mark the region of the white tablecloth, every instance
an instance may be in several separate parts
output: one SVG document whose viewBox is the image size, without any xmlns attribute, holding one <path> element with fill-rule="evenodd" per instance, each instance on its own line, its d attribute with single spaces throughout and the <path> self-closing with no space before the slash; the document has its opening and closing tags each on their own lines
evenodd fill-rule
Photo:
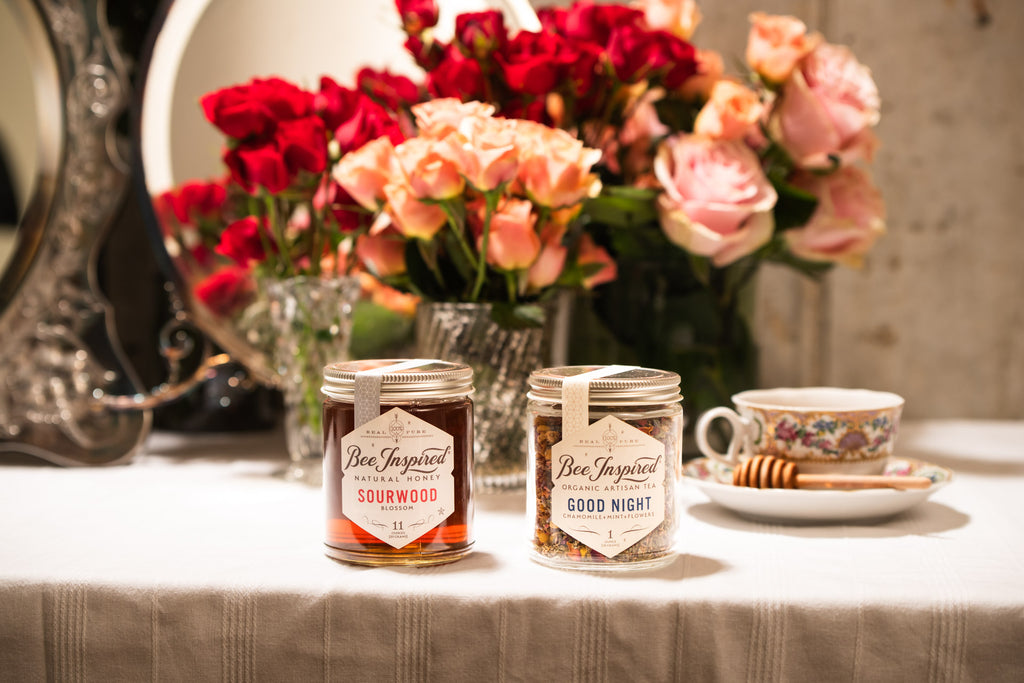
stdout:
<svg viewBox="0 0 1024 683">
<path fill-rule="evenodd" d="M 69 470 L 23 462 L 0 465 L 0 681 L 268 680 L 642 681 L 679 680 L 1024 681 L 1024 423 L 947 421 L 905 424 L 900 436 L 900 452 L 953 468 L 956 479 L 927 502 L 884 523 L 812 526 L 754 523 L 724 510 L 687 485 L 676 561 L 651 573 L 604 575 L 551 570 L 527 559 L 523 496 L 479 496 L 476 552 L 460 562 L 435 568 L 361 568 L 338 564 L 322 555 L 322 492 L 275 478 L 284 450 L 279 435 L 153 436 L 131 464 L 117 468 Z"/>
</svg>

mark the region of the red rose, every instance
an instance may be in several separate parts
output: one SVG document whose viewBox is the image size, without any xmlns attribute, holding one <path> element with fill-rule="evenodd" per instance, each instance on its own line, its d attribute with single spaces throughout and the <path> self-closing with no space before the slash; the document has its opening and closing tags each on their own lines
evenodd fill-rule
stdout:
<svg viewBox="0 0 1024 683">
<path fill-rule="evenodd" d="M 568 10 L 562 7 L 545 7 L 537 10 L 537 15 L 542 27 L 543 31 L 565 35 Z"/>
<path fill-rule="evenodd" d="M 282 154 L 289 173 L 293 175 L 303 170 L 313 173 L 322 173 L 327 165 L 327 138 L 323 120 L 316 116 L 309 116 L 291 121 L 283 121 L 278 125 L 275 137 L 275 143 Z"/>
<path fill-rule="evenodd" d="M 435 0 L 396 0 L 396 6 L 402 21 L 404 31 L 409 34 L 418 35 L 428 28 L 435 26 L 438 20 L 438 8 Z"/>
<path fill-rule="evenodd" d="M 567 80 L 571 86 L 571 94 L 577 98 L 582 98 L 604 94 L 594 85 L 599 73 L 603 73 L 600 63 L 604 54 L 604 48 L 597 44 L 586 42 L 575 42 L 570 44 L 564 54 L 568 65 L 566 73 Z"/>
<path fill-rule="evenodd" d="M 359 90 L 369 96 L 375 101 L 392 111 L 411 106 L 419 101 L 419 90 L 416 84 L 408 78 L 391 73 L 385 70 L 379 71 L 369 68 L 363 68 L 358 72 L 356 81 Z"/>
<path fill-rule="evenodd" d="M 317 101 L 317 108 L 327 127 L 331 131 L 343 154 L 359 148 L 368 142 L 379 137 L 386 136 L 396 144 L 402 141 L 404 137 L 396 121 L 390 112 L 361 91 L 342 87 L 328 77 L 323 77 Z"/>
<path fill-rule="evenodd" d="M 207 94 L 200 101 L 207 119 L 227 136 L 240 140 L 263 137 L 271 134 L 278 122 L 309 116 L 312 110 L 312 95 L 280 78 L 254 79 L 248 84 L 233 86 Z"/>
<path fill-rule="evenodd" d="M 429 72 L 434 70 L 444 58 L 445 52 L 442 46 L 435 40 L 430 40 L 425 42 L 417 36 L 409 36 L 404 44 L 405 49 L 413 56 L 417 64 L 425 71 Z"/>
<path fill-rule="evenodd" d="M 194 289 L 195 297 L 216 315 L 225 316 L 229 315 L 249 302 L 254 294 L 254 286 L 248 270 L 237 266 L 229 266 L 213 273 L 197 284 Z"/>
<path fill-rule="evenodd" d="M 544 95 L 553 90 L 565 79 L 566 66 L 566 41 L 556 34 L 521 31 L 497 54 L 496 59 L 501 68 L 505 81 L 513 91 L 535 95 Z"/>
<path fill-rule="evenodd" d="M 528 98 L 519 97 L 510 100 L 506 102 L 499 113 L 503 116 L 510 119 L 521 119 L 533 121 L 547 125 L 551 123 L 545 104 L 545 100 L 541 98 L 528 97 Z"/>
<path fill-rule="evenodd" d="M 176 218 L 181 224 L 196 224 L 202 219 L 212 218 L 219 215 L 227 199 L 226 189 L 222 183 L 214 182 L 192 181 L 184 184 L 175 191 L 166 193 L 166 199 Z"/>
<path fill-rule="evenodd" d="M 231 259 L 240 266 L 247 267 L 253 262 L 262 262 L 266 257 L 266 250 L 264 244 L 264 239 L 269 239 L 264 221 L 260 221 L 257 217 L 250 216 L 230 223 L 221 234 L 219 242 L 215 248 L 215 252 Z"/>
<path fill-rule="evenodd" d="M 639 27 L 643 23 L 644 12 L 621 5 L 597 5 L 587 0 L 576 3 L 566 11 L 564 35 L 571 39 L 595 43 L 599 45 L 608 45 L 614 29 L 629 26 Z"/>
<path fill-rule="evenodd" d="M 454 97 L 466 101 L 485 98 L 485 88 L 483 75 L 479 62 L 462 54 L 457 48 L 449 45 L 444 57 L 435 69 L 427 75 L 427 90 L 437 98 Z"/>
<path fill-rule="evenodd" d="M 480 12 L 468 12 L 460 14 L 456 17 L 455 38 L 463 46 L 466 55 L 478 59 L 483 59 L 502 47 L 508 39 L 502 13 L 498 9 Z"/>
<path fill-rule="evenodd" d="M 231 172 L 232 178 L 249 194 L 257 194 L 257 186 L 261 186 L 271 193 L 281 192 L 289 186 L 291 179 L 284 157 L 274 144 L 261 144 L 244 143 L 226 152 L 223 160 Z"/>
<path fill-rule="evenodd" d="M 613 31 L 608 46 L 608 53 L 614 72 L 619 79 L 627 83 L 634 83 L 644 79 L 661 80 L 668 88 L 675 88 L 696 72 L 695 51 L 689 43 L 666 31 L 661 30 L 649 31 L 628 24 Z"/>
</svg>

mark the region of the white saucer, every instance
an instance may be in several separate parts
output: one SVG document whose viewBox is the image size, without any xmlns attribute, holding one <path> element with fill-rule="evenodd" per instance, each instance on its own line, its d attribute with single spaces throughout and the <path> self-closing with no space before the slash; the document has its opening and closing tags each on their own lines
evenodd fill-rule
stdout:
<svg viewBox="0 0 1024 683">
<path fill-rule="evenodd" d="M 846 491 L 786 489 L 758 489 L 721 483 L 731 479 L 731 468 L 703 457 L 684 464 L 684 479 L 695 485 L 713 501 L 746 517 L 760 520 L 804 523 L 811 522 L 829 523 L 852 520 L 877 519 L 891 516 L 909 509 L 923 501 L 952 480 L 953 473 L 949 469 L 919 460 L 891 457 L 884 472 L 885 476 L 926 476 L 934 482 L 929 488 L 916 490 L 870 489 Z"/>
</svg>

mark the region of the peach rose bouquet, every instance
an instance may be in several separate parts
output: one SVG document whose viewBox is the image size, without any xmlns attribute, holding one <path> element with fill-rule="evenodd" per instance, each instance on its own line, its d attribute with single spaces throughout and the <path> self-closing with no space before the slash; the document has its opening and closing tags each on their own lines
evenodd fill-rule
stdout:
<svg viewBox="0 0 1024 683">
<path fill-rule="evenodd" d="M 356 240 L 355 253 L 379 280 L 432 301 L 478 302 L 517 305 L 540 301 L 558 286 L 592 287 L 615 278 L 615 265 L 605 251 L 570 226 L 587 199 L 598 195 L 602 184 L 592 169 L 602 152 L 588 148 L 572 134 L 536 122 L 495 116 L 493 105 L 441 97 L 411 107 L 418 133 L 395 145 L 388 137 L 378 138 L 342 157 L 331 173 L 337 184 L 374 217 L 371 229 Z"/>
</svg>

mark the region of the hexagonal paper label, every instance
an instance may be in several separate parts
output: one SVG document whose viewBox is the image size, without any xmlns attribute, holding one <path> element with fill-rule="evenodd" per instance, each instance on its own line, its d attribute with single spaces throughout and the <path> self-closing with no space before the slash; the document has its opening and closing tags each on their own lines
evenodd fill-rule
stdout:
<svg viewBox="0 0 1024 683">
<path fill-rule="evenodd" d="M 442 522 L 454 511 L 455 496 L 453 436 L 399 408 L 394 408 L 351 432 L 342 438 L 342 510 L 344 515 L 375 537 L 396 548 L 402 548 Z"/>
<path fill-rule="evenodd" d="M 613 416 L 607 416 L 552 447 L 552 522 L 580 542 L 608 557 L 612 557 L 641 540 L 661 523 L 665 516 L 665 444 Z"/>
</svg>

